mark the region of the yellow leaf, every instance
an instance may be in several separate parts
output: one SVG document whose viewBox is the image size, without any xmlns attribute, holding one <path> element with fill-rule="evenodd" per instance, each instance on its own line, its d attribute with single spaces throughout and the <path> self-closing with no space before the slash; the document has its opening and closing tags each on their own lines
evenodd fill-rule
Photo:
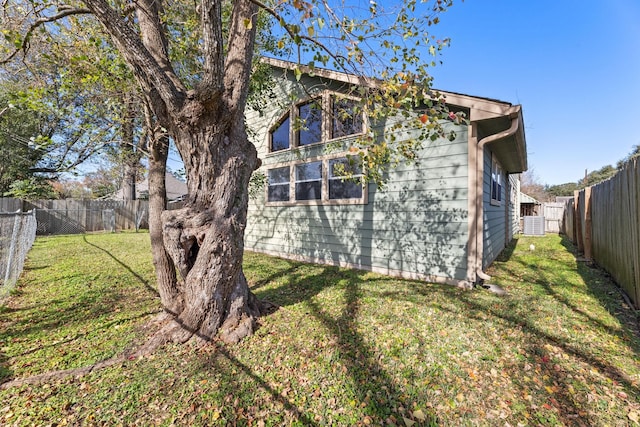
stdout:
<svg viewBox="0 0 640 427">
<path fill-rule="evenodd" d="M 308 27 L 308 33 L 309 37 L 313 37 L 315 33 L 314 27 Z"/>
<path fill-rule="evenodd" d="M 461 393 L 460 393 L 456 396 L 456 400 L 460 402 L 464 401 L 464 399 L 465 399 L 463 394 Z"/>
<path fill-rule="evenodd" d="M 415 422 L 405 417 L 403 417 L 404 422 L 407 427 L 412 427 L 415 423 Z"/>
<path fill-rule="evenodd" d="M 637 411 L 632 411 L 628 413 L 628 418 L 636 423 L 638 423 L 640 418 L 640 416 Z"/>
<path fill-rule="evenodd" d="M 218 420 L 220 417 L 220 412 L 217 410 L 215 410 L 212 415 L 212 419 L 214 420 Z"/>
<path fill-rule="evenodd" d="M 245 20 L 244 18 L 244 24 L 247 29 L 252 29 L 252 21 L 250 19 L 246 18 Z"/>
<path fill-rule="evenodd" d="M 420 409 L 416 409 L 418 410 L 413 411 L 413 416 L 418 420 L 423 422 L 426 420 L 426 416 L 422 410 Z"/>
</svg>

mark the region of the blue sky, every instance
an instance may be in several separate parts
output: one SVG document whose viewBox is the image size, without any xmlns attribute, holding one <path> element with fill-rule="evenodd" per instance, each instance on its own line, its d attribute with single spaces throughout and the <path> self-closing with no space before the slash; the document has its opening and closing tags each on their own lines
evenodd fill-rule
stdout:
<svg viewBox="0 0 640 427">
<path fill-rule="evenodd" d="M 529 164 L 540 182 L 550 185 L 576 181 L 584 176 L 585 170 L 592 171 L 616 162 L 627 155 L 640 140 L 640 3 L 636 0 L 467 0 L 463 2 L 459 0 L 441 17 L 441 23 L 432 29 L 435 36 L 452 38 L 452 42 L 440 58 L 444 64 L 433 68 L 434 88 L 497 99 L 523 105 Z"/>
</svg>

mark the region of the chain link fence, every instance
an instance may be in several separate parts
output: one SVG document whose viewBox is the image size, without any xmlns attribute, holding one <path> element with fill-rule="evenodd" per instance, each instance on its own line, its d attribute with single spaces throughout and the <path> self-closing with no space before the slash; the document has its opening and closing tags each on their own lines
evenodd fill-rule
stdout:
<svg viewBox="0 0 640 427">
<path fill-rule="evenodd" d="M 32 246 L 36 236 L 37 223 L 35 210 L 25 213 L 18 212 L 12 213 L 0 213 L 0 301 L 8 295 L 15 285 L 18 278 L 22 271 L 27 254 Z"/>
</svg>

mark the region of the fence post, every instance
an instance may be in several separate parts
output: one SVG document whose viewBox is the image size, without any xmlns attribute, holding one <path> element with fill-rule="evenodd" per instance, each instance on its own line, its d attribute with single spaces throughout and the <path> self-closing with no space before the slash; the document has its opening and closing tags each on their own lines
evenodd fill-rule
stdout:
<svg viewBox="0 0 640 427">
<path fill-rule="evenodd" d="M 585 208 L 584 221 L 584 234 L 583 238 L 584 254 L 585 259 L 589 262 L 593 261 L 592 260 L 592 228 L 591 205 L 591 187 L 586 187 L 584 190 L 584 204 Z"/>
<path fill-rule="evenodd" d="M 575 206 L 574 213 L 574 218 L 575 240 L 576 246 L 579 253 L 583 253 L 583 248 L 582 225 L 582 217 L 580 211 L 580 203 L 583 196 L 580 195 L 581 191 L 577 189 L 574 193 Z"/>
</svg>

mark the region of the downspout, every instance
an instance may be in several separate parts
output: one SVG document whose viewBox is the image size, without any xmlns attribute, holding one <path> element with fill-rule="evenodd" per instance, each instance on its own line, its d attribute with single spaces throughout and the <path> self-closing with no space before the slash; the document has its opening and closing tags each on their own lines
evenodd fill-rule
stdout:
<svg viewBox="0 0 640 427">
<path fill-rule="evenodd" d="M 475 260 L 472 260 L 474 268 L 474 276 L 475 283 L 491 280 L 491 276 L 487 275 L 483 270 L 483 239 L 484 235 L 483 231 L 484 225 L 483 197 L 484 185 L 484 146 L 502 139 L 512 137 L 518 131 L 519 125 L 519 115 L 517 110 L 509 114 L 511 121 L 509 129 L 483 138 L 478 141 L 476 147 L 476 172 L 475 207 L 476 213 L 475 230 L 470 230 L 471 233 L 475 234 L 470 240 L 474 247 Z M 473 135 L 477 135 L 477 123 L 472 123 L 473 131 Z"/>
</svg>

